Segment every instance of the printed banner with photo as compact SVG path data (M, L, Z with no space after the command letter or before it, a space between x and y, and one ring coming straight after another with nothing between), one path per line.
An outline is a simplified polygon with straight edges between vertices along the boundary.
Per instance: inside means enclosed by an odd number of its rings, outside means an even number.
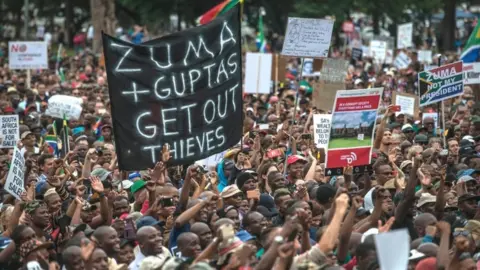
M480 84L480 63L478 62L476 63L465 63L463 64L464 78L464 85Z
M464 87L463 68L463 64L461 61L445 65L426 71L420 72L418 75L418 82L420 94L420 102L419 106L424 106L430 104L439 102L443 100L458 96L463 94Z
M110 98L112 102L112 117L116 149L120 170L132 171L152 168L160 158L159 154L164 144L169 144L172 159L168 162L173 165L189 164L221 152L238 143L242 135L243 109L242 90L242 62L240 16L240 9L238 5L208 24L172 34L137 45L103 34L103 42Z
M383 88L374 88L370 89L348 90L337 91L336 97L332 113L331 129L326 162L326 176L338 175L343 173L343 168L349 166L355 167L368 166L371 160L371 151L373 143L375 122L377 117L377 110L382 96Z

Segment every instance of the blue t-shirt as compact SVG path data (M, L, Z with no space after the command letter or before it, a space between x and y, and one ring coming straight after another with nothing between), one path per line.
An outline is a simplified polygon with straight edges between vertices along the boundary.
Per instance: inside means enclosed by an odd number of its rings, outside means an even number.
M169 249L174 256L177 257L182 257L180 252L177 246L177 240L180 234L184 233L185 232L190 232L190 225L191 224L187 223L186 224L179 228L175 228L175 226L170 233L169 242L169 246L168 244Z
M142 42L142 41L144 37L144 33L143 32L139 32L134 36L132 36L132 43L137 44L143 43Z

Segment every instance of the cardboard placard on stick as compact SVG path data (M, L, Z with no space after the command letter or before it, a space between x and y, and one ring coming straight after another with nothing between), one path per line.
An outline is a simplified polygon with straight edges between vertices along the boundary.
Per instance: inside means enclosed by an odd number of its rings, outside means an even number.
M414 117L415 119L419 119L419 100L418 96L412 94L397 92L394 91L392 95L392 102L394 105L398 105L402 106L400 112L396 112L396 115L402 114L401 113L410 115Z
M322 80L319 81L312 84L313 89L312 96L313 106L320 110L322 110L326 112L331 111L334 103L337 90L345 89L345 83L327 83Z

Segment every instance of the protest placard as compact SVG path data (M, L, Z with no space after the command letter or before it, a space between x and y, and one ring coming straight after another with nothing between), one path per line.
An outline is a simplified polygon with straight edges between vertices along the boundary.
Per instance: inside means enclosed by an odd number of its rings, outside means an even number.
M314 114L313 116L314 134L314 140L317 148L322 148L327 149L329 140L331 125L331 121L332 115L330 114Z
M371 89L345 90L337 91L332 113L330 140L328 145L328 149L326 163L326 176L341 175L345 166L353 166L355 172L363 172L371 162L371 150L373 145L375 121L377 116L377 112L382 94L384 88L373 88Z
M45 113L46 115L61 119L66 118L66 120L79 120L82 110L82 99L76 97L64 95L55 95L50 97L48 101L48 107Z
M412 37L413 35L413 23L407 23L399 25L398 24L397 33L397 49L402 49L406 48L413 47Z
M422 63L426 63L428 64L432 63L432 51L430 50L419 50L417 53L418 57L418 61Z
M328 58L330 59L325 60L323 65L322 68L320 76L320 80L323 80L328 83L344 83L345 78L347 74L348 62L348 61L340 59L334 59Z
M221 152L216 154L215 154L204 159L200 160L196 162L195 163L209 170L212 168L210 167L215 167L223 158L226 152L224 151Z
M356 61L361 61L362 59L362 55L363 53L362 48L352 48L352 59Z
M411 61L410 57L405 53L404 52L400 52L395 59L394 64L394 66L398 69L406 69L410 65Z
M420 94L420 102L419 106L423 106L434 103L457 96L462 95L463 92L463 62L454 62L456 63L449 64L427 71L420 72L418 75L418 82Z
M0 116L0 148L13 148L16 146L17 142L20 138L19 131L19 120L18 115L2 115L4 116Z
M394 53L392 49L387 49L386 52L386 54L384 62L386 64L392 64L394 59Z
M169 163L173 165L189 164L221 152L238 143L241 139L243 118L241 45L240 10L238 5L208 24L192 28L137 45L103 34L103 42L112 112L113 126L120 170L141 170L153 167L160 158L158 154L164 144L169 144L172 157Z
M330 111L332 109L332 105L335 99L336 91L341 89L345 89L345 83L327 83L323 80L319 80L319 81L312 84L313 91L312 94L312 105L318 109L322 110L326 112Z
M463 64L464 78L464 85L480 84L480 63L476 62L478 63L465 63Z
M25 162L24 158L19 149L15 146L12 159L5 184L4 189L12 195L17 199L20 200L20 197L24 190L24 168Z
M272 58L272 54L264 53L247 53L246 56L245 86L245 93L269 94L271 90L271 84Z
M419 112L418 107L418 96L411 94L394 91L392 100L394 105L399 105L400 107L400 111L395 113L398 117L399 114L405 114L416 117L414 119L418 119Z
M43 41L36 42L24 41L16 41L12 42L9 42L9 69L15 70L16 69L20 70L31 69L48 69L47 43Z
M303 57L320 58L324 58L328 57L334 22L333 20L290 17L289 17L282 51L282 55Z
M408 230L406 228L391 231L377 234L374 238L376 249L378 251L377 256L378 260L380 264L380 270L403 270L408 269L409 261L409 256L411 256L410 245L410 239Z
M376 40L372 40L370 43L369 52L369 56L373 58L379 63L384 63L386 59L387 49L387 43L386 41Z

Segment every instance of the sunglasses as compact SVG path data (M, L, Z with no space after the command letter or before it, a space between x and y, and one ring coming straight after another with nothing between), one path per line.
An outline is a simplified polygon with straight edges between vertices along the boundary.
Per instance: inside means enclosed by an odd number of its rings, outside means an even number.
M454 237L462 236L466 237L470 237L470 232L469 232L465 230L460 230L462 231L454 231L453 234Z

